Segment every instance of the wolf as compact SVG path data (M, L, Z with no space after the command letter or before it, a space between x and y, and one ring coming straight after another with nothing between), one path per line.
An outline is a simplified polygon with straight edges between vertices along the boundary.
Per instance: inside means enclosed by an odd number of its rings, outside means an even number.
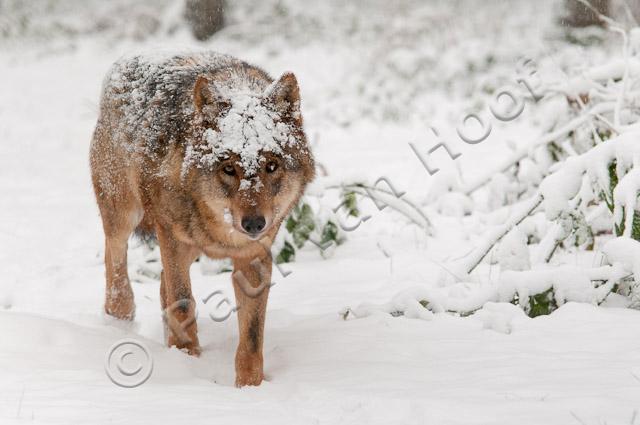
M105 236L106 291L104 309L106 313L119 319L133 320L135 313L134 297L127 273L127 243L133 233L157 238L162 264L160 300L166 322L183 326L166 326L167 343L196 356L200 354L195 317L195 302L191 289L189 271L191 264L202 254L212 258L231 258L233 265L232 281L238 309L239 341L235 357L236 386L259 385L263 379L263 337L272 261L270 249L281 224L314 176L314 161L303 129L298 82L293 73L286 72L276 80L259 68L230 56L210 52L164 53L125 56L114 64L104 79L99 115L90 148L91 177Z

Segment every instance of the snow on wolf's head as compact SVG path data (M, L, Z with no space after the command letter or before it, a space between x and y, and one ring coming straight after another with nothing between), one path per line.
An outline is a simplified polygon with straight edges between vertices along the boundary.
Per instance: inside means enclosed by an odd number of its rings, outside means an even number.
M195 172L199 177L200 192L213 212L224 211L222 220L232 233L235 229L245 238L258 239L280 223L299 199L306 185L314 176L314 164L303 129L297 80L292 73L286 73L274 82L264 73L256 68L246 66L239 69L226 70L198 77L193 88L193 101L195 129L185 151L183 171Z

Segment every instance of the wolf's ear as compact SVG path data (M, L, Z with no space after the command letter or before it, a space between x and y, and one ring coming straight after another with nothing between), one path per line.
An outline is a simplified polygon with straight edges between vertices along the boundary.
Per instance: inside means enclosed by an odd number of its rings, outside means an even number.
M211 90L208 79L204 76L199 76L194 86L193 96L195 109L198 114L205 115L210 118L217 116L229 109L230 105L228 101L219 98L214 95Z
M193 94L194 100L194 105L197 112L202 113L204 107L213 103L214 99L209 86L209 82L207 78L203 76L199 76L196 81Z
M288 114L297 120L301 120L300 113L300 102L299 87L295 75L290 72L285 72L279 79L271 84L265 91L265 96L274 106L279 113Z

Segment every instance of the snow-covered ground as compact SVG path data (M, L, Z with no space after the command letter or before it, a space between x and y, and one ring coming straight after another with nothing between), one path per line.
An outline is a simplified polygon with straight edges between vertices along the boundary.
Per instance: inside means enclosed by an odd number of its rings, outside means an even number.
M467 146L456 137L455 124L468 108L486 112L483 101L500 85L513 80L517 59L526 55L561 70L579 61L596 62L615 54L609 43L588 47L565 43L553 30L554 2L436 1L425 6L408 0L389 14L382 1L374 0L359 14L333 0L309 8L292 1L263 3L254 9L244 0L233 12L234 24L206 43L196 44L182 27L141 41L99 33L49 40L11 38L0 50L0 423L70 424L255 423L332 424L640 424L640 311L568 302L550 315L531 319L513 304L489 304L472 316L460 317L446 313L425 316L423 320L385 314L380 307L400 294L425 288L442 292L455 301L483 291L500 268L485 264L477 270L475 282L444 287L449 270L442 263L470 252L486 227L503 223L505 212L488 213L489 203L478 200L479 209L471 217L459 217L466 201L438 192L458 167L466 184L488 172L513 149L533 140L547 124L543 113L529 105L515 122L497 124L486 142ZM198 324L203 353L199 359L165 347L157 281L143 278L133 283L138 311L133 324L121 324L103 315L104 277L102 230L89 179L88 147L96 116L101 79L112 62L127 51L152 49L170 44L219 50L258 64L275 76L292 69L301 85L306 127L317 159L334 181L385 176L409 197L422 203L435 227L429 237L401 216L362 199L361 206L372 216L325 260L311 246L299 253L296 262L281 266L292 273L285 278L275 270L266 323L265 354L266 381L258 388L235 389L233 361L238 336L235 318L217 323L207 317L214 305L201 300L217 289L233 300L229 272L210 276L197 264L192 267L194 293L199 302ZM155 366L148 382L129 390L112 384L104 371L104 361L110 346L123 338L134 338L149 347ZM409 141L426 149L435 143L428 128L434 125L462 156L454 163L442 151L432 157L440 173L431 178L409 147ZM129 258L132 276L143 262L141 250L133 242ZM573 259L576 265L599 265L602 259L594 251ZM173 26L175 12L168 11L161 25ZM366 317L343 316L347 306ZM283 19L298 25L277 26Z

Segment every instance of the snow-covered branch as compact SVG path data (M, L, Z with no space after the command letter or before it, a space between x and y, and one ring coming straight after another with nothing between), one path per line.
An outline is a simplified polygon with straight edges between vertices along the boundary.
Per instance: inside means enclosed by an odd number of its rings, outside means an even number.
M502 238L527 217L532 214L535 209L541 204L543 200L541 194L537 194L516 206L513 212L507 222L491 230L481 243L468 255L461 260L460 267L467 273L471 273L492 249Z
M565 136L598 115L613 111L616 103L610 102L598 104L561 127L549 133L543 135L534 141L515 151L499 162L497 166L493 168L476 181L463 187L463 193L469 195L485 185L498 173L504 172L518 163L531 154L537 148L555 141Z
M362 196L369 198L380 208L387 206L403 215L421 228L429 235L432 230L432 225L425 212L413 201L406 198L405 194L400 195L390 190L364 183L357 182L355 183L348 183L336 185L332 183L324 187L326 189L350 191Z

